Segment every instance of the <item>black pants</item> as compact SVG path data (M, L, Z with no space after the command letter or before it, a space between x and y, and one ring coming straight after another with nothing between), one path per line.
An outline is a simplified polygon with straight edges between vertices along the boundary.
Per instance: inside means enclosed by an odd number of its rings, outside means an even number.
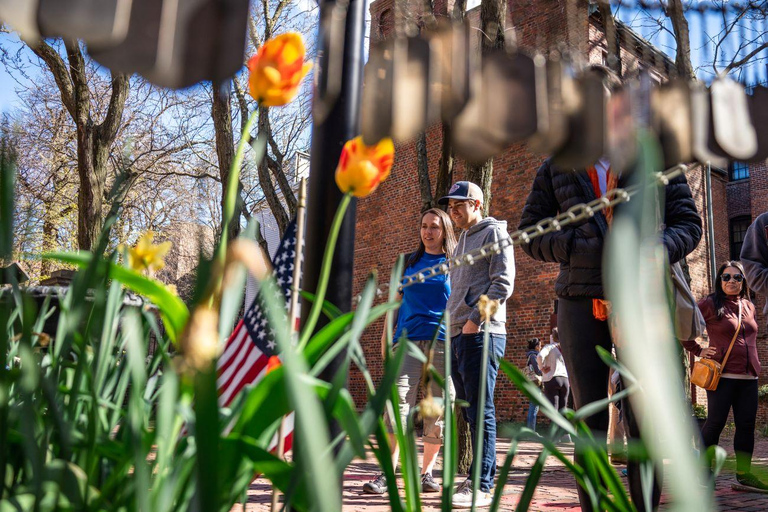
M566 407L567 405L570 388L568 378L562 377L553 377L550 381L544 382L544 393L547 398L554 406L558 410Z
M734 442L734 449L736 453L737 472L749 472L751 468L751 461L754 448L754 434L758 402L758 381L723 378L719 381L717 389L713 391L707 391L708 403L708 416L701 432L705 448L718 444L720 435L726 423L730 409L733 409L735 427Z
M608 395L609 367L600 359L595 347L602 347L610 352L612 346L612 342L607 322L595 319L592 312L592 299L584 298L570 299L560 298L558 305L558 328L562 351L568 372L576 409L595 401L605 399ZM630 460L627 466L630 495L637 510L645 510L645 505L640 477L641 469L639 462ZM604 409L585 419L586 423L597 439L606 440L609 421L609 411ZM623 400L622 407L625 429L629 439L640 439L639 428L628 400ZM652 509L658 508L661 495L661 473L657 470L651 500ZM578 491L582 510L586 512L593 510L587 493L579 486ZM578 446L576 446L575 463L582 465L583 459Z

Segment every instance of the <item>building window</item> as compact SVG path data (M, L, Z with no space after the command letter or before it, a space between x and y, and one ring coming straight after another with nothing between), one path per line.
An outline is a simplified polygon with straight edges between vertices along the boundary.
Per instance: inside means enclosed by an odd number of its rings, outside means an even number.
M730 220L730 260L740 260L740 254L746 232L751 222L751 218L748 216L741 216Z
M730 180L733 181L745 179L749 178L749 163L734 161L729 164L729 172Z

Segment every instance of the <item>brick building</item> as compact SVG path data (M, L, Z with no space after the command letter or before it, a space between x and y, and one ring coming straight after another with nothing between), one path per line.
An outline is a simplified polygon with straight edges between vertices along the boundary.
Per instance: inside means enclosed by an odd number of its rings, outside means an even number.
M418 242L418 225L421 203L417 170L417 154L415 140L397 144L395 160L390 178L374 194L358 203L355 249L355 294L360 291L370 270L376 268L381 281L387 281L393 264L398 254L413 250ZM688 258L694 294L699 298L710 292L711 273L710 268L711 245L717 262L729 257L732 249L736 252L740 237L751 219L768 208L768 171L765 166L746 168L737 164L730 172L714 169L711 174L714 238L711 244L707 222L706 167L700 167L689 172L687 176L704 224L704 235L699 246ZM535 2L508 0L508 27L515 27L518 42L522 47L547 49L560 42L588 48L589 62L604 63L607 53L602 27L598 13L576 12L575 17L585 23L568 23L573 19L565 0L540 0ZM514 293L507 305L507 339L506 358L516 364L524 364L528 340L533 337L547 340L555 302L554 285L559 265L541 263L531 259L519 248L515 248L517 274ZM516 228L535 173L546 157L529 152L523 142L511 146L494 159L491 209L490 215L507 221L510 232ZM620 26L621 58L624 69L631 70L641 61L663 65L666 58L625 26ZM496 386L496 402L499 419L524 421L528 401L501 375ZM394 0L376 0L371 5L371 41L376 42L394 32ZM380 341L382 322L378 322L365 333L362 340L367 362L374 379L381 375ZM426 140L431 183L435 183L440 154L441 128L437 126L428 130ZM350 390L359 404L365 400L365 386L361 375L353 370L350 376ZM479 37L479 7L467 13L468 20ZM439 17L451 10L447 3L435 1L435 12ZM457 161L454 171L453 181L464 179L463 162ZM766 335L762 333L760 354L764 361L768 361L768 349L765 345ZM570 41L574 33L582 40Z

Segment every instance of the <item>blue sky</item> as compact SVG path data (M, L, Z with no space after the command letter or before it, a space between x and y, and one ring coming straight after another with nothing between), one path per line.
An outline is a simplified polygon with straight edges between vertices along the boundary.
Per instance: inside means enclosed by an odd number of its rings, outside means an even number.
M622 8L616 12L617 16L636 31L670 56L674 56L675 41L670 32L672 28L667 20L664 24L664 28L659 31L658 26L648 14L641 11ZM702 21L706 29L705 34L715 35L723 22L719 15L709 14L702 18L697 12L687 14L690 29L693 66L698 69L704 61L711 61L713 44L707 44L706 38L702 38ZM24 84L27 80L24 76L15 75L16 80L10 75L5 66L0 65L0 114L7 112L17 106L19 101L17 91L22 87L17 80ZM8 56L15 57L21 47L20 58L32 60L36 58L20 41L17 35L13 34L0 33L0 49ZM761 82L768 80L765 60L760 60L746 70L744 77L748 83ZM731 57L736 47L734 41L741 35L737 33L728 39L724 46L726 58ZM699 70L699 77L709 82L714 75L710 65ZM740 34L747 35L758 29L763 30L763 26L745 23ZM369 12L370 0L366 0L366 20L369 28ZM481 0L468 0L468 8L472 8L479 4ZM30 72L34 72L36 67L30 66ZM299 0L308 3L314 0ZM768 51L763 54L768 56ZM32 74L31 79L36 78Z
M0 114L7 112L19 103L17 91L21 86L8 71L4 65L0 64ZM23 46L16 34L0 33L0 50L13 56L15 56L17 50ZM22 58L36 58L28 48L24 47L22 50ZM22 76L17 76L17 78L22 84L28 81ZM30 67L31 72L34 67Z

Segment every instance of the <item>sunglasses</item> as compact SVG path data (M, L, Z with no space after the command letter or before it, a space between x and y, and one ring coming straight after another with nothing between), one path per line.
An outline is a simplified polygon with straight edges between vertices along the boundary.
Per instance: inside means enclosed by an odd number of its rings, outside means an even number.
M732 277L733 278L735 282L740 283L744 280L744 276L741 274L734 274L732 275L728 273L724 273L721 275L721 279L724 283L730 281Z

